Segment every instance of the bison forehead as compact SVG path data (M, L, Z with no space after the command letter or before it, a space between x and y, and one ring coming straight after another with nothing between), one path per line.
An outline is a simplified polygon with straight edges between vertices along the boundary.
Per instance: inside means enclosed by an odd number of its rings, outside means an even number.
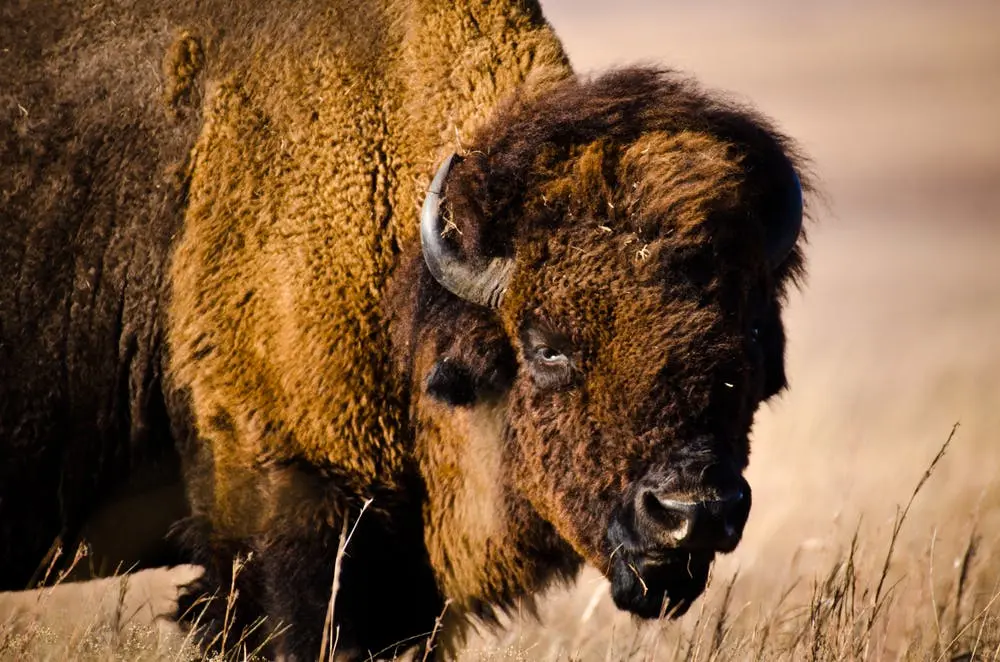
M516 251L519 270L528 274L528 298L548 299L554 294L583 296L592 304L604 297L621 297L641 286L710 290L728 289L727 302L737 302L767 269L761 241L762 229L740 194L743 174L741 159L726 142L713 135L688 131L673 133L656 130L622 146L602 138L572 151L569 158L549 164L545 178L525 205Z
M515 275L509 289L505 317L510 317L510 331L517 332L528 319L542 320L577 344L597 347L608 345L613 338L624 336L634 339L652 352L656 343L692 343L711 332L743 332L751 302L762 298L767 293L767 276L763 253L758 256L752 269L738 259L728 260L709 233L680 240L671 234L647 240L635 232L618 232L595 221L549 234L545 239L519 246Z
M714 403L722 407L724 418L741 421L755 390L752 375L760 359L749 343L754 303L766 291L763 258L758 272L728 269L708 238L677 249L670 235L644 243L636 233L607 231L594 224L552 234L541 246L524 251L503 312L510 338L520 338L525 327L541 328L548 336L567 338L588 399L590 415L624 424L626 418L638 424L667 415L677 419L682 408L693 417Z
M666 235L675 235L675 241L698 231L710 212L721 207L731 207L736 200L742 173L739 156L727 142L712 134L688 130L676 131L651 131L628 143L601 139L571 150L569 157L546 165L546 177L537 189L543 207L558 209L563 215L562 221L572 224L586 218L599 218L605 228L635 232L649 239Z

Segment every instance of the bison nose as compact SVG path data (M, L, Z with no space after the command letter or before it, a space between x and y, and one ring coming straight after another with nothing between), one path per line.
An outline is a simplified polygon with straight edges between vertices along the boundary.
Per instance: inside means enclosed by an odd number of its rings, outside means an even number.
M750 510L750 486L743 480L742 485L719 498L700 501L679 498L655 489L647 488L639 491L635 505L636 521L640 532L659 543L676 548L710 550L724 552L732 551L739 541Z

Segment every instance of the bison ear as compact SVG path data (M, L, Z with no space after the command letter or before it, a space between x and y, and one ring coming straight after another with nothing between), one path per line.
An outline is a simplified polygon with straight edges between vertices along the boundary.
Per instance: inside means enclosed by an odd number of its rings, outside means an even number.
M428 395L441 402L453 406L466 407L471 406L485 399L496 397L509 389L512 383L516 368L513 361L501 360L488 367L484 365L477 368L453 357L445 357L436 361L429 372L425 382L425 390Z
M510 389L517 371L516 356L505 338L488 339L473 333L474 338L452 344L432 366L425 380L425 392L433 398L451 406L470 406L487 399L496 398Z
M425 384L426 393L433 398L451 406L469 406L476 401L476 392L475 381L469 370L459 362L446 356L435 362L428 375Z

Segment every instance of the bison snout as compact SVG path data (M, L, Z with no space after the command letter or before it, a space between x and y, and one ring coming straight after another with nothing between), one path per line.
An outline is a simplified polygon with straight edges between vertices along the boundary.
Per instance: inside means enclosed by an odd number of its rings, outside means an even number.
M668 547L695 550L727 552L733 550L739 542L750 511L751 495L750 488L744 479L740 479L740 484L718 498L702 500L694 500L653 488L645 488L638 491L634 507L636 526L641 536Z

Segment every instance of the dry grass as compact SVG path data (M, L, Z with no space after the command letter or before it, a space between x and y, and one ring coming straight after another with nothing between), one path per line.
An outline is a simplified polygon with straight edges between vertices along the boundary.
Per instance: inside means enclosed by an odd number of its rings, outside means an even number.
M530 660L534 661L611 660L722 662L741 660L848 661L873 660L1000 661L1000 546L997 539L985 540L976 519L968 520L962 544L950 550L951 563L941 567L942 543L935 532L919 554L901 536L913 506L956 436L957 424L914 486L907 503L899 508L886 537L864 541L859 523L849 543L823 572L795 577L785 585L772 584L770 593L746 599L739 573L713 584L698 609L680 622L665 621L640 624L617 617L596 620L594 604L584 607L575 628L551 613L552 625L536 624L536 632L515 629L488 647L470 648L460 656L467 660ZM96 582L62 584L63 576L52 578L54 586L22 594L20 604L5 603L0 615L0 660L259 660L259 650L248 650L245 632L233 632L229 620L218 641L225 652L210 659L200 655L187 637L161 616L171 610L178 585L197 574L187 568L186 574L151 571ZM337 632L333 622L337 583L335 578L323 646L316 656L323 661L337 659ZM427 660L436 642L440 619L429 642L407 653L407 659ZM351 532L345 529L335 564L339 564L349 544ZM231 608L237 594L233 588L225 598ZM233 573L239 574L244 561L236 560ZM79 551L74 562L85 559L86 549Z
M82 583L63 583L56 577L51 586L14 594L0 594L0 660L68 660L95 661L185 660L190 659L194 649L174 625L162 617L173 610L178 585L197 576L198 570L189 567L157 570ZM86 555L82 553L77 556L81 561Z

